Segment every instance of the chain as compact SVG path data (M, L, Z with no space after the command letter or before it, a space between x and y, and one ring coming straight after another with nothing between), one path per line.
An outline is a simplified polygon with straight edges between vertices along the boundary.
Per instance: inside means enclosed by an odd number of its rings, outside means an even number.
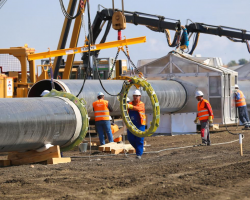
M125 55L126 56L128 60L136 70L138 73L139 75L140 72L136 66L135 65L130 58L130 56L123 50L122 50Z
M85 15L83 11L82 16L82 21L81 26L84 30L85 37L85 41L84 45L86 45L88 41L86 30L84 18Z
M115 59L113 63L113 65L109 74L108 80L109 79L110 79L112 75L116 62L118 56L120 51L120 49L119 47L115 58Z

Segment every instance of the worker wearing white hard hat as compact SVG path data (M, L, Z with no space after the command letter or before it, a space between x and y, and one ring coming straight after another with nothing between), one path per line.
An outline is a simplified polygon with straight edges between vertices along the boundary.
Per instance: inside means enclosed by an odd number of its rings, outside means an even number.
M104 95L102 92L98 92L97 97L101 96L105 96Z
M197 116L194 122L197 124L199 119L201 126L201 132L202 144L200 145L209 146L210 146L211 142L210 141L209 127L209 123L213 123L213 117L214 119L212 108L208 100L204 99L203 97L204 95L202 91L196 91L195 96L198 102L197 109Z
M239 116L239 118L241 122L244 126L243 130L250 130L250 124L249 119L247 106L244 94L240 89L239 91L239 87L236 83L235 88L236 90L234 95L235 99L235 104L238 110Z
M133 123L139 130L144 131L145 131L146 119L145 110L145 106L143 102L141 100L141 93L139 90L135 90L133 93L133 101L128 103L128 109L130 118ZM138 137L134 135L128 130L127 132L127 136L129 141L134 148L135 148L137 157L135 158L141 159L141 157L143 153L144 137Z
M42 97L51 92L48 90L44 90L41 94L40 96Z
M109 103L108 101L104 100L104 94L101 92L100 91L97 95L97 101L93 102L93 107L95 118L95 122L96 130L99 136L99 138L101 145L103 145L105 144L104 131L106 132L109 140L109 142L113 142L113 138L111 129L110 118L110 112L114 111L113 110L113 109Z
M201 91L196 91L195 96L195 97L204 96L203 92Z
M141 92L139 90L135 90L133 93L133 97L134 95L138 96L141 96Z

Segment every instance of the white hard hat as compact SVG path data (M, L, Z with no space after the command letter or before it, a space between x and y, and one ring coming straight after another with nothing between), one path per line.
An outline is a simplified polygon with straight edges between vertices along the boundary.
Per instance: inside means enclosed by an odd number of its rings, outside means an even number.
M109 118L110 122L112 119L112 117L110 115Z
M47 90L44 90L41 94L40 96L42 97L43 96L51 92Z
M133 95L141 95L141 92L139 90L135 90L133 93Z
M202 96L204 95L202 91L196 91L195 96L195 97Z
M101 92L100 91L97 95L97 97L99 96L103 96L105 95Z
M235 85L235 89L239 89L239 87L236 83Z
M130 99L127 97L126 101L129 102L130 102Z

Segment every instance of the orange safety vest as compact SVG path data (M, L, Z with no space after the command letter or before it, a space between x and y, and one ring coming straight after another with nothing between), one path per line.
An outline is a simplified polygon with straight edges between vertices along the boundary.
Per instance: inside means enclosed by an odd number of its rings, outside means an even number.
M108 101L101 99L99 100L98 100L94 102L93 103L94 113L95 117L95 121L108 120L109 120L109 114L110 116L108 106Z
M209 113L207 108L205 108L205 103L208 103L210 106L211 107L210 103L205 99L201 100L203 101L199 101L197 105L198 115L197 115L200 121L203 120L208 120L209 116ZM212 114L212 118L214 118L213 113Z
M238 100L235 99L236 107L245 106L246 104L246 100L245 100L243 92L240 90L238 90L236 91L240 93L240 99Z
M110 126L112 127L111 128L112 134L116 133L119 129L119 127L115 124ZM122 136L117 137L119 138L114 139L114 142L118 142L122 141Z
M140 101L138 105L135 105L140 107L140 111L138 111L141 119L141 125L146 125L146 118L145 111L145 107L144 103ZM133 105L133 102L129 102L129 104Z

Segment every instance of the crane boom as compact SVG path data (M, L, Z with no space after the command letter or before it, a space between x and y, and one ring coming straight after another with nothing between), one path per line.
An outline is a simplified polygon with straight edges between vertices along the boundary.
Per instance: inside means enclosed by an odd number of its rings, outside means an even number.
M71 48L58 50L57 50L39 53L32 54L28 55L28 60L34 60L48 58L60 56L69 55L79 53L88 52L88 46L86 45L82 47ZM117 47L121 47L127 45L131 45L141 43L145 43L146 41L146 37L144 36L142 37L140 37L127 39L116 41L109 42L93 45L90 46L90 51L99 51L97 50L112 48Z

